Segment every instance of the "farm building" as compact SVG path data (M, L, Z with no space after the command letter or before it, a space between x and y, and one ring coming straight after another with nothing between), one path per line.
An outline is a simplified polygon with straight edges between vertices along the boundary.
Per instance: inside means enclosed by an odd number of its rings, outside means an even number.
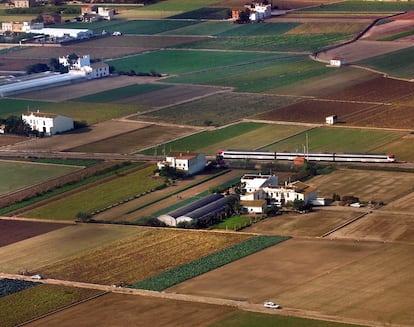
M337 123L338 122L338 118L337 115L330 115L332 116L327 116L325 122L327 123L325 124L332 125L333 125Z
M59 115L47 113L41 113L38 111L36 112L30 112L26 114L22 114L22 120L29 124L33 131L37 131L46 135L52 135L74 129L74 122L72 118L67 117Z
M204 170L206 163L206 159L204 154L202 153L171 152L166 158L164 162L158 162L157 165L159 169L166 166L172 167L182 171L189 175L192 175Z
M36 0L14 0L13 3L15 8L28 8L35 7L36 5Z
M330 66L333 67L340 67L344 65L345 64L345 60L343 58L339 57L335 57L330 60Z
M273 185L277 185L278 183L278 177L274 175L251 174L244 174L241 179L241 183L244 184L244 188L243 188L246 193L249 193L254 192L266 186L271 184Z
M225 211L228 205L228 199L222 195L215 193L203 198L188 205L182 208L164 215L159 216L157 219L163 222L169 226L176 226L183 222L192 222L193 220L200 219L213 215L219 214Z
M246 213L253 214L260 214L264 212L267 206L267 204L266 200L241 200L240 203L241 206Z
M31 33L47 35L51 37L57 38L61 38L68 37L76 39L84 39L89 38L93 35L93 31L88 29L78 29L56 28L39 28L36 26L31 26L31 28L26 32Z
M302 200L306 204L310 203L317 198L317 192L316 188L299 181L291 182L281 186L277 185L270 185L263 188L263 190L270 201L279 206L283 206L288 202L292 202L296 200Z
M63 74L47 72L45 73L40 73L33 79L33 73L29 79L20 78L14 82L2 85L0 85L0 97L8 96L45 88L58 86L65 85L69 84L75 81L86 79L86 76L78 74Z
M92 64L90 62L90 55L82 55L72 62L68 56L59 57L59 63L65 66L69 66L69 74L77 74L84 75L88 79L92 79L104 77L110 75L109 69L109 65L100 62Z
M263 3L253 2L250 7L250 21L254 22L258 22L270 17L271 17L272 13L271 6L272 5Z
M108 21L113 19L115 15L115 9L111 8L102 7L86 5L83 5L81 9L81 15L82 21L86 22L90 22L97 21L102 19L104 20L108 20Z
M60 14L52 12L41 13L42 21L45 25L54 24L61 24L62 21L61 16Z

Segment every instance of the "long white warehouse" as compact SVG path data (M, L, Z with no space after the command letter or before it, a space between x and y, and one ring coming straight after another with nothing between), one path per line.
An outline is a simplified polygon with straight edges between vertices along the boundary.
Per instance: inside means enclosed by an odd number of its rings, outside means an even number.
M49 76L26 80L0 86L0 97L3 97L35 90L50 87L69 84L73 81L86 79L85 75L79 74L72 74L68 73L64 74L54 73L50 73Z
M93 31L88 29L74 29L54 28L30 28L29 32L27 33L31 33L47 35L58 38L62 38L66 36L68 36L77 39L88 38L92 36L93 36Z

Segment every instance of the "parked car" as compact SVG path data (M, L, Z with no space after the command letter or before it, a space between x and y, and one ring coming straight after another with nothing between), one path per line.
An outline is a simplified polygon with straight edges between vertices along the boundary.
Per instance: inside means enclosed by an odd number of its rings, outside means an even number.
M273 309L277 309L281 308L280 305L277 304L273 302L267 301L268 302L264 302L264 307Z
M117 31L116 31L111 34L114 36L120 36L123 34L121 32Z
M32 279L40 280L43 279L43 276L39 274L38 274L31 276L31 280Z

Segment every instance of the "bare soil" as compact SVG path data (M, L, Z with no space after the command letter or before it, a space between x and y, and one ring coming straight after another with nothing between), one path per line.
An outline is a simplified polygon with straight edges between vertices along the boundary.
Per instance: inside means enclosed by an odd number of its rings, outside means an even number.
M30 92L15 96L17 98L60 102L101 92L126 86L134 84L147 83L153 82L156 78L145 77L115 76L109 78L95 79L92 81L87 81L64 86L57 87Z
M29 324L28 326L43 326L47 325L51 326L58 325L63 327L100 325L101 326L139 326L146 327L151 325L176 327L187 326L207 326L216 321L237 310L233 307L174 300L132 295L118 294L111 293L52 315Z
M52 223L38 222L15 220L8 220L0 219L0 247L17 242L39 235L61 228L65 227L65 225L60 223Z
M28 139L29 138L20 136L3 134L1 135L0 136L0 147L10 145L14 145L14 144L28 140Z
M414 318L414 300L411 295L414 290L413 280L414 262L412 255L414 245L390 244L379 242L360 242L344 240L320 239L292 239L173 287L166 291L171 292L232 299L257 303L267 300L274 301L289 309L309 310L321 314L375 321L380 324L411 324Z
M318 59L327 62L331 59L335 57L339 57L344 58L347 63L354 63L361 60L373 57L392 52L412 46L412 42L400 42L378 41L363 40L359 40L340 47L318 53Z
M269 235L267 234L293 236L303 236L316 237L321 236L336 227L360 215L360 212L349 210L346 208L341 208L344 210L334 210L314 208L312 212L305 214L301 214L292 212L269 218L254 224L248 228L244 228L242 232L249 232Z
M383 24L373 26L368 32L364 34L363 39L374 40L378 40L385 37L397 34L408 31L414 29L414 20L409 19L408 13L406 17L401 17L406 15L397 16L393 21Z

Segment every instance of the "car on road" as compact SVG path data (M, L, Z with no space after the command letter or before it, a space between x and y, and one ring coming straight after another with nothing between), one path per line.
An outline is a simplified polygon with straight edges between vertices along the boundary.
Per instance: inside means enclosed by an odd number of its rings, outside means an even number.
M43 278L43 276L39 274L37 274L32 276L31 275L31 279L42 280Z
M264 307L273 309L277 309L281 308L280 305L277 304L273 302L268 301L263 303Z

